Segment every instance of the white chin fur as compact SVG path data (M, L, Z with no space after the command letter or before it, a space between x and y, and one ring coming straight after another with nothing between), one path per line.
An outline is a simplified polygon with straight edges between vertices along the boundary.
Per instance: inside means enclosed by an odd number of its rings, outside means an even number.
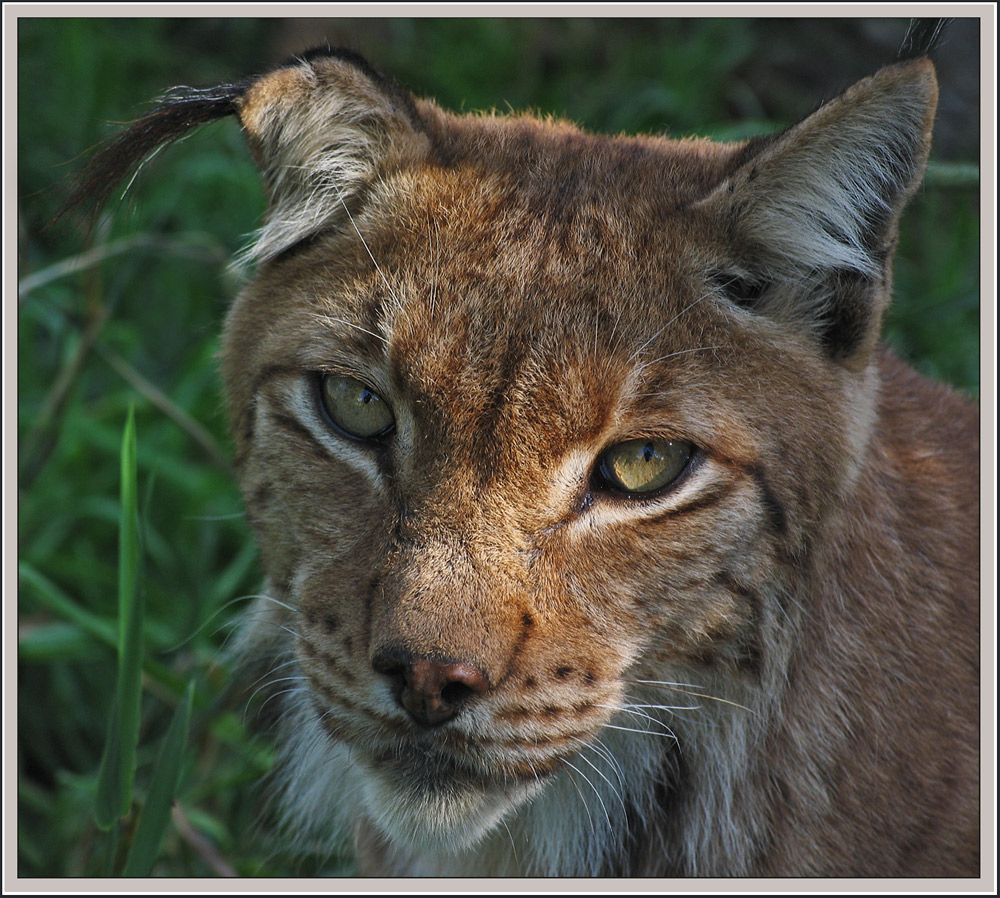
M362 801L368 816L378 831L392 843L414 850L451 853L471 847L480 841L498 825L502 817L521 805L541 788L539 783L513 785L502 789L495 786L479 787L468 784L458 785L444 780L439 787L421 788L407 781L404 773L396 771L380 771L359 763Z
M305 702L290 711L280 773L283 817L297 844L323 845L328 850L348 845L353 824L366 817L391 844L413 850L452 853L474 845L500 824L501 817L522 805L543 786L535 783L478 786L441 775L440 782L419 786L416 777L395 766L379 765L342 743L332 743Z

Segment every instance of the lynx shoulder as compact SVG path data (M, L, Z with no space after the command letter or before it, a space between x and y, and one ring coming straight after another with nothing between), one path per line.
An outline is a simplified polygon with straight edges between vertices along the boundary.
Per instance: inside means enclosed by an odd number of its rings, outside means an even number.
M782 134L745 143L592 135L564 122L512 115L455 115L402 89L352 52L314 51L253 80L175 93L92 164L85 177L98 194L154 147L213 117L238 115L267 192L270 210L251 247L256 272L228 314L222 362L241 486L267 574L266 596L246 615L240 652L248 668L295 685L280 696L281 806L290 829L330 847L349 841L368 875L977 875L979 869L978 408L922 378L879 344L899 217L925 170L937 97L935 70L919 34L907 58L881 69Z

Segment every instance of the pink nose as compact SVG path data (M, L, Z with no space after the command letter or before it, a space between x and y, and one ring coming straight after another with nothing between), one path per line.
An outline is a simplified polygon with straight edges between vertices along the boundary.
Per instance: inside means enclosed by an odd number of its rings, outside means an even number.
M475 665L467 662L440 660L400 651L379 653L373 661L373 668L393 681L398 702L405 708L416 722L426 727L436 726L452 719L472 696L485 693L490 685L484 673Z

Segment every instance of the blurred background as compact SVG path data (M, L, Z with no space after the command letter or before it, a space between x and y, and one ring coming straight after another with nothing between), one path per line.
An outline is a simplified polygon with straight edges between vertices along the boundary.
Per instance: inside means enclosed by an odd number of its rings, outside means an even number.
M71 216L49 226L68 196L68 177L98 144L169 86L209 84L257 73L301 50L325 43L351 47L406 86L454 110L529 109L566 117L600 132L637 131L736 140L788 126L859 78L893 59L906 29L906 19L261 19L23 18L18 20L18 695L18 871L20 876L87 876L120 873L148 797L169 722L188 682L195 682L194 707L176 802L151 872L171 876L350 874L349 858L293 853L272 822L261 782L273 757L267 733L251 734L259 710L248 695L226 696L227 669L218 659L235 615L260 585L255 553L229 469L230 452L215 361L219 324L242 278L228 263L263 213L263 197L235 120L211 124L148 162L123 200L114 201L89 237ZM979 19L958 19L940 51L941 104L929 177L904 217L887 341L922 371L979 397ZM134 407L138 436L138 510L142 536L141 587L145 600L142 715L133 811L109 832L95 826L93 810L116 673L120 444L129 407Z

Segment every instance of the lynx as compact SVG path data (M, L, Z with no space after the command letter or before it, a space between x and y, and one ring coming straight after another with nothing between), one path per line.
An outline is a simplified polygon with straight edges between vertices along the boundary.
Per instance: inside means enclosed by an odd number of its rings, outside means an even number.
M274 680L282 763L278 779L282 817L296 838L328 849L350 842L363 875L979 875L978 408L921 377L879 343L900 213L923 177L935 111L934 27L916 28L902 56L781 134L741 143L591 135L566 122L523 115L454 114L409 93L350 51L314 50L246 82L175 91L95 160L84 177L97 197L152 150L203 121L237 115L268 194L269 211L250 248L256 271L230 310L222 339L222 365L241 487L267 575L266 595L246 614L239 653L250 675Z

